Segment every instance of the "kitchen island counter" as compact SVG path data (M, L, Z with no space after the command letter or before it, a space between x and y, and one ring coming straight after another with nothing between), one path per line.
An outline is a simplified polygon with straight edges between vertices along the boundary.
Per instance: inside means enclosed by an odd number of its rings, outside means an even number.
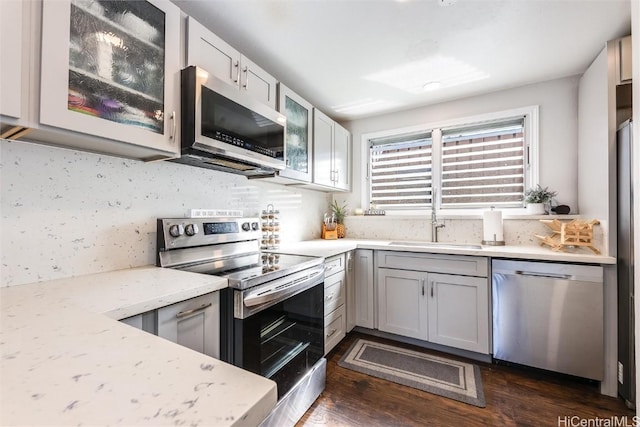
M0 365L0 425L229 425L258 425L276 405L276 384L270 380L113 320L127 317L227 287L226 279L151 266L4 288L0 289L0 350L2 357Z

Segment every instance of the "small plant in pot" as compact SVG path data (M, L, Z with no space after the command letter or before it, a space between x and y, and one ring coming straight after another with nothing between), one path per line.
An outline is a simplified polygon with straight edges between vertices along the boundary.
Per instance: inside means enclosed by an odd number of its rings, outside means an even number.
M344 238L346 235L346 229L344 223L344 219L347 214L346 204L340 205L338 203L335 199L331 205L332 212L335 216L337 224L336 231L337 229L337 234L338 238Z
M526 191L524 199L528 214L540 215L548 213L547 212L546 206L550 205L551 200L557 195L557 192L548 190L548 186L543 188L539 184L535 187Z

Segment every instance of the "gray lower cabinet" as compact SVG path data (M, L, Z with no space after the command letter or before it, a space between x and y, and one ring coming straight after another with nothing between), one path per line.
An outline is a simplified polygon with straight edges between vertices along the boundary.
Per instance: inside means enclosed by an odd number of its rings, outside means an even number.
M403 253L380 251L378 255L377 284L377 318L379 330L474 352L489 354L489 327L490 323L489 310L488 259L483 257L447 256L431 254ZM444 274L439 272L449 273L458 271L475 275Z
M157 324L156 311L154 310L120 320L121 322L139 329L152 334L157 335Z
M355 251L352 251L345 253L346 261L346 276L345 280L346 284L346 300L345 304L346 318L346 333L350 332L356 326L356 301L355 278L355 269L354 265L355 257Z
M325 266L324 297L324 334L325 332L324 344L325 348L324 353L325 355L333 349L346 335L346 314L345 310L346 294L346 274L345 263L346 259L345 254L341 254L325 259Z
M424 296L427 274L423 272L378 268L378 329L382 331L424 340L428 340L427 300Z
M157 335L170 341L216 358L220 357L220 315L219 292L214 292L168 306L157 309Z
M485 354L489 354L489 296L488 279L479 277L473 277L439 274L428 274L428 341L435 343Z
M356 249L353 263L354 267L355 315L355 325L361 327L372 329L374 328L374 317L375 313L374 298L374 259L373 250L365 249Z

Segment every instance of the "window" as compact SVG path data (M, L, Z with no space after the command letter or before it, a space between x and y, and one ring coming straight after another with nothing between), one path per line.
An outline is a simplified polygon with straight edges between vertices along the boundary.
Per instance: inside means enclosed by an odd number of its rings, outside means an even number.
M441 208L476 207L521 207L525 187L525 157L526 147L524 141L524 117L511 121L503 121L464 128L442 129L442 161L441 184L442 191Z
M534 185L534 169L531 165L531 133L527 128L533 126L532 114L519 113L503 114L498 118L464 121L407 132L397 131L381 136L369 138L369 202L375 204L377 208L391 211L398 210L430 209L434 204L443 209L485 208L492 206L503 208L523 206L523 196L526 188ZM529 110L535 113L535 107ZM440 189L439 195L434 189Z
M370 201L381 209L418 208L425 208L431 205L432 161L432 142L431 133L424 133L402 135L394 137L371 140L370 153Z

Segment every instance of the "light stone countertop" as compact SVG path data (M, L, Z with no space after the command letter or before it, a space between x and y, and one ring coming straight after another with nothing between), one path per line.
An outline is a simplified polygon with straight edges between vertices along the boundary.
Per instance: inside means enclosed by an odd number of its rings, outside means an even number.
M579 248L571 252L555 252L548 248L537 246L482 246L482 249L468 249L447 247L445 243L441 243L442 247L424 246L426 247L417 246L408 241L406 245L390 245L391 241L383 240L351 239L325 240L317 239L313 240L284 244L277 250L280 252L311 256L321 256L325 258L355 249L366 249L400 251L462 255L485 256L495 258L503 258L580 263L599 264L615 264L617 260L613 257L593 254L588 249Z
M0 289L0 425L172 425L243 426L258 425L275 406L277 395L275 382L113 320L120 319L227 287L226 279L150 266L4 288Z

